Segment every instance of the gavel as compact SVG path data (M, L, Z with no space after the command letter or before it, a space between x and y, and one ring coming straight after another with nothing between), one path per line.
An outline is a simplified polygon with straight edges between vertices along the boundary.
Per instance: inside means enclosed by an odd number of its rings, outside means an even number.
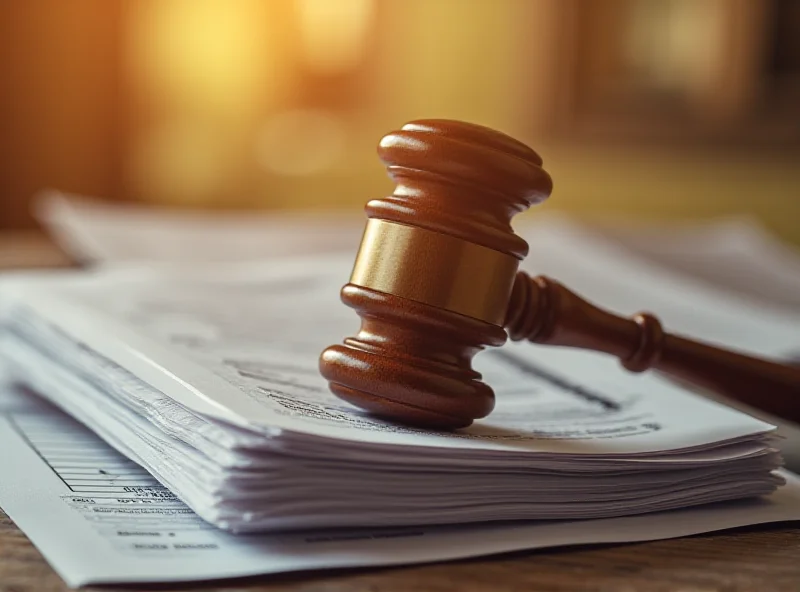
M374 415L407 425L433 429L458 429L492 412L495 399L492 389L472 367L473 356L487 346L500 346L510 339L593 350L617 356L625 369L635 373L653 369L784 418L800 421L800 369L667 333L654 315L642 312L626 319L594 306L548 276L531 277L517 268L528 252L528 244L511 229L511 217L548 198L553 184L539 155L526 145L490 128L451 120L416 120L381 138L377 151L396 187L390 197L368 201L365 208L368 220L349 283L342 288L341 300L361 316L360 332L323 351L319 368L334 395Z

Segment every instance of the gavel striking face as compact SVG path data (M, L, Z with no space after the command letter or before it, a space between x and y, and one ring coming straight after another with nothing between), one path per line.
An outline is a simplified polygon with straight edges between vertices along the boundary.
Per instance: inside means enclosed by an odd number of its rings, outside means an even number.
M377 151L396 187L392 196L370 201L365 208L369 219L349 283L342 288L341 299L362 317L359 333L323 351L319 367L335 395L375 415L409 425L439 429L463 428L492 412L495 394L471 365L473 356L487 346L501 346L508 337L546 344L586 348L616 355L629 371L642 371L652 367L790 419L800 419L800 370L724 350L664 332L655 316L641 313L628 320L596 308L551 279L518 272L519 263L528 253L528 244L511 230L511 217L548 198L553 186L537 152L504 134L480 126L449 120L418 120L382 138Z

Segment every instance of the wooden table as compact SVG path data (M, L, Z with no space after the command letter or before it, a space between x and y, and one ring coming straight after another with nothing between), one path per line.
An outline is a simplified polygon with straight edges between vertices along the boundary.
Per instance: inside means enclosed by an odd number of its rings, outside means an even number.
M149 587L158 590L202 589L207 591L384 592L402 590L417 590L425 592L476 591L545 591L684 592L721 592L748 591L759 592L800 592L800 528L789 524L749 528L681 539L635 544L536 551L483 559L405 568L318 573L249 579L178 587ZM0 510L0 592L50 592L66 590L65 586L19 529ZM66 264L67 259L40 235L0 235L0 266L7 268L58 266Z

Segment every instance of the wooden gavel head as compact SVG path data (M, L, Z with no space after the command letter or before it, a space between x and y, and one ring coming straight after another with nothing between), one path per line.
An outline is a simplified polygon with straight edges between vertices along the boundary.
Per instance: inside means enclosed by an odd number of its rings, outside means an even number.
M645 312L626 319L592 305L556 281L542 276L532 278L517 269L529 246L510 229L511 217L548 197L553 185L536 152L503 134L478 126L447 120L419 120L383 137L377 150L397 186L392 196L371 201L365 206L369 219L349 283L342 288L341 299L361 316L360 332L321 353L320 369L335 394L375 415L420 427L461 428L492 411L495 395L471 366L472 357L485 346L501 346L507 338L543 344L595 350L618 357L625 369L636 373L652 369L800 424L800 369L665 332L657 318Z
M323 351L319 367L335 395L373 414L404 423L433 428L464 428L493 409L495 395L471 366L472 357L485 346L500 346L507 340L504 324L519 262L528 252L528 244L511 230L511 217L548 198L553 185L536 151L503 134L480 126L448 120L417 120L383 137L377 151L396 187L392 196L370 201L366 206L368 221L350 280L341 291L342 300L362 317L359 334Z

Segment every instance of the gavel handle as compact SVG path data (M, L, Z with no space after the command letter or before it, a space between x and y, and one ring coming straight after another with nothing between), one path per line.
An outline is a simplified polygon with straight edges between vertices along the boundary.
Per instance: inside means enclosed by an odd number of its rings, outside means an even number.
M552 279L542 276L532 278L523 272L519 272L515 281L504 326L513 340L527 339L535 343L573 347L603 352L617 356L628 371L639 372L652 368L786 419L800 423L800 369L735 352L664 332L658 319L649 313L639 313L630 318L620 317L594 306Z

